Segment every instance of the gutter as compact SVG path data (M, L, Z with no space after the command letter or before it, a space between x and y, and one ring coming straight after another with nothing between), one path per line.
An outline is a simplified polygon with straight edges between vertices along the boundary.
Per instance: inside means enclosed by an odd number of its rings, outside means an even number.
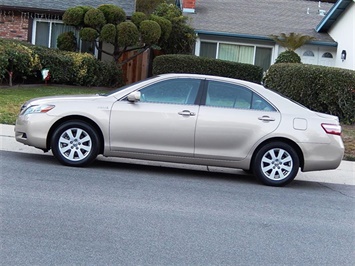
M40 8L23 7L15 6L6 6L0 5L0 10L16 11L23 12L40 13L49 12L47 13L60 14L64 14L65 10L48 9Z
M319 32L321 31L323 27L333 15L336 10L338 9L341 4L342 4L343 0L340 0L336 2L328 13L321 21L317 26L316 29L317 32Z
M227 37L234 37L244 39L252 40L256 40L269 41L274 42L274 40L269 37L265 36L252 35L246 34L231 33L225 32L217 32L202 30L194 30L197 35L201 34L208 35L220 36ZM323 46L332 47L337 47L339 43L335 42L317 41L311 41L306 44Z

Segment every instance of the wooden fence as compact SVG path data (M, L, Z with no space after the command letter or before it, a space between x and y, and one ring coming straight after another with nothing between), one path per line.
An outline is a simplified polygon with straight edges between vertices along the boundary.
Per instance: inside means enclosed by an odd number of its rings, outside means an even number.
M125 81L125 84L130 84L134 82L142 80L148 77L149 77L150 72L150 68L152 60L151 55L150 49L147 49L142 53L138 55L131 60L122 65L123 73ZM120 58L120 62L124 62L125 61L134 55L138 53L137 51L129 51L131 52L127 52Z

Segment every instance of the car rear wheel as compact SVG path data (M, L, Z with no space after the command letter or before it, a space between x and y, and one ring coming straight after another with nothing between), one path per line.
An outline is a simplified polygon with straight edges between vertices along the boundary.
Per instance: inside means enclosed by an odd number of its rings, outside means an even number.
M285 143L281 142L272 142L274 143L269 143L262 147L257 153L253 162L254 172L256 176L263 184L273 186L283 186L291 182L296 176L298 172L299 168L299 158L295 150L289 145Z
M99 152L99 139L97 134L93 127L86 123L81 121L69 121L60 125L54 132L51 142L51 146L53 154L59 162L65 165L72 166L85 166L89 164L94 160L95 160Z

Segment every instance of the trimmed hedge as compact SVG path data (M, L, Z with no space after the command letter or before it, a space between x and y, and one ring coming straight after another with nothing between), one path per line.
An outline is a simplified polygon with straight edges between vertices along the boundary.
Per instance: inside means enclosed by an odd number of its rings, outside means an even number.
M355 71L337 68L302 64L292 64L280 63L271 66L267 73L264 81L264 85L269 88L273 89L302 104L313 110L338 116L343 123L351 123L355 122Z
M51 77L50 80L51 83L86 86L98 86L111 87L123 85L122 69L115 64L102 62L96 59L93 55L86 53L81 53L69 52L37 46L30 45L30 44L17 41L0 39L0 51L6 47L9 49L13 49L10 47L16 47L15 52L18 51L18 47L23 47L30 51L38 59L42 68L38 69L39 70L45 68L49 69ZM4 56L0 56L0 80L6 77L5 76L8 60L4 60ZM40 74L33 72L33 69L28 69L26 73L30 73L32 77L28 78L34 83L43 82ZM21 82L21 80L17 80L17 82Z
M263 73L263 69L261 67L249 64L238 63L227 61L222 60L199 57L191 55L162 55L155 58L153 62L153 74L155 75L167 73L182 73L203 74L220 76L233 78L240 79L257 83L261 83Z

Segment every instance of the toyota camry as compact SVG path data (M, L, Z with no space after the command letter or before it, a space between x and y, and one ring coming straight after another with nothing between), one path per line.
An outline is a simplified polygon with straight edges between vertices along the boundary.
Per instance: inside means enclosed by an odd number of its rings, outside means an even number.
M342 160L344 149L338 117L313 111L261 85L245 81L215 76L188 74L164 74L132 84L105 94L92 95L45 97L30 100L23 105L16 122L15 133L17 141L46 151L50 150L60 163L69 166L86 166L95 160L99 154L116 157L244 169L254 174L265 185L282 186L292 181L300 170L305 172L337 168Z

